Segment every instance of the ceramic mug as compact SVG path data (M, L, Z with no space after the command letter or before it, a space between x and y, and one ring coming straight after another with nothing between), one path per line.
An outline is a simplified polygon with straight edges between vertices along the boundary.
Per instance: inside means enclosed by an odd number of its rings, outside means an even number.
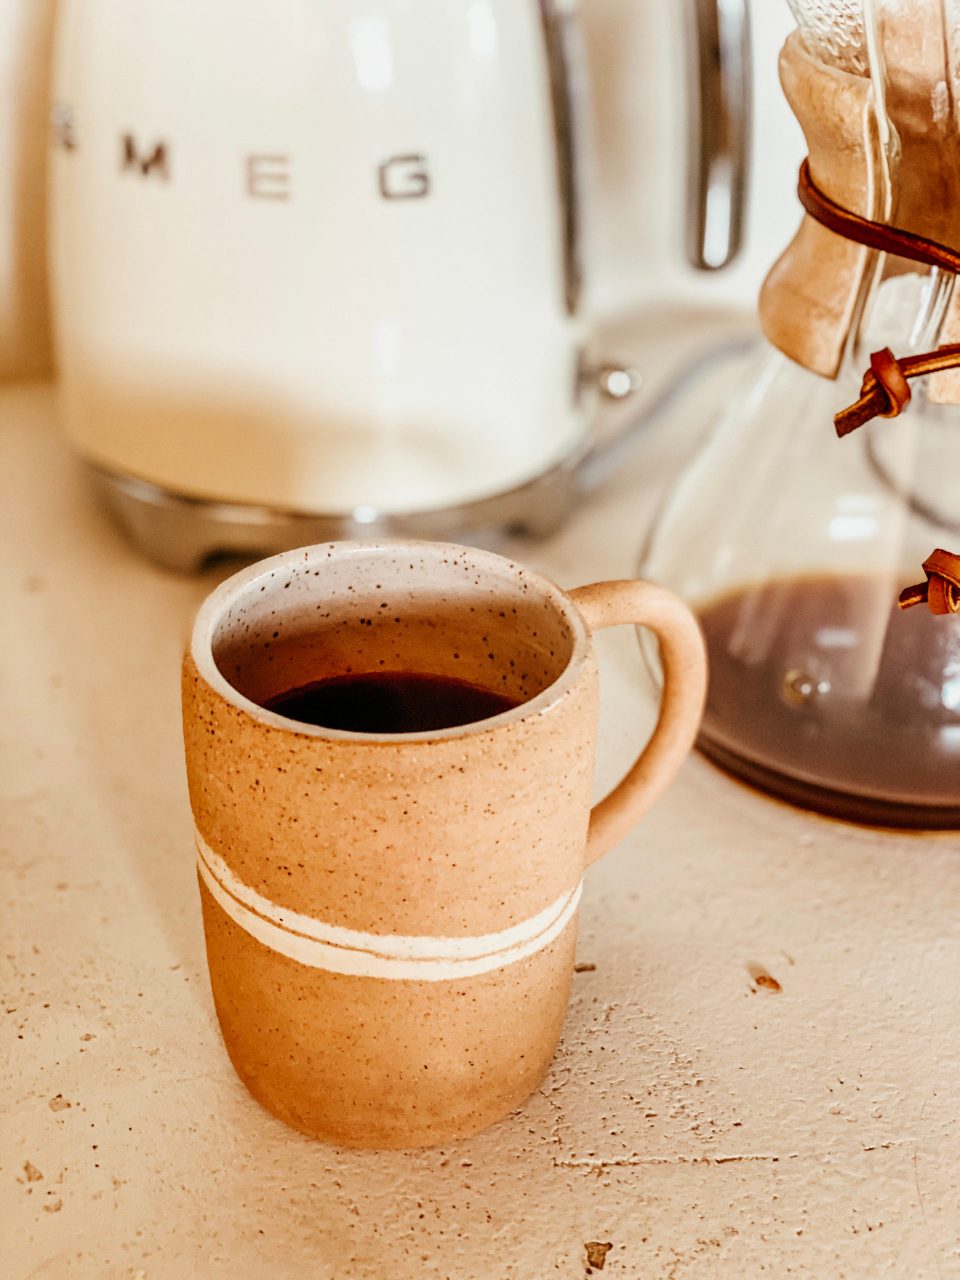
M677 598L655 586L633 581L603 582L565 592L538 574L489 552L444 544L343 542L292 551L255 564L218 586L199 610L183 670L184 735L207 951L213 994L226 1046L239 1076L262 1104L296 1129L346 1145L402 1148L444 1142L480 1130L517 1107L541 1082L558 1044L572 975L578 908L585 868L621 838L670 781L692 745L702 710L707 668L695 618ZM506 693L519 704L490 718L441 730L380 735L314 727L264 708L277 695L323 677L371 671L410 671L454 677ZM599 681L590 632L620 623L650 627L660 640L665 686L658 725L638 760L613 792L591 810Z

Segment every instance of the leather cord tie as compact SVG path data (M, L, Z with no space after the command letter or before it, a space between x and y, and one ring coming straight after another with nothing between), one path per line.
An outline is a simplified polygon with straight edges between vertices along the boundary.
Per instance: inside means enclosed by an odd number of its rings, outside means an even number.
M816 186L810 174L809 159L804 159L799 172L798 197L806 213L835 234L875 250L960 275L960 252L933 240L865 218L838 205ZM960 344L946 345L935 351L898 359L888 347L871 354L869 369L864 376L858 401L835 414L834 423L838 437L846 436L875 417L897 417L911 401L910 379L960 366ZM925 603L934 615L960 614L960 556L940 548L935 550L922 565L928 581L900 592L899 607L904 609Z
M897 417L910 402L911 394L908 379L960 366L960 344L944 345L934 352L897 359L888 347L871 354L871 365L862 382L860 400L835 414L834 421L837 435L842 438L875 417Z
M800 169L797 196L808 215L834 233L871 249L945 270L960 275L960 252L924 237L865 218L838 205L817 187L810 174L809 159L805 159ZM876 416L895 417L906 407L910 398L908 379L960 366L960 344L952 344L929 353L897 359L888 348L871 356L871 368L864 376L860 400L836 414L834 420L838 436L845 436Z
M960 613L960 556L942 549L936 549L922 565L928 580L924 583L908 588L900 593L898 602L901 610L925 603L933 614L940 615Z

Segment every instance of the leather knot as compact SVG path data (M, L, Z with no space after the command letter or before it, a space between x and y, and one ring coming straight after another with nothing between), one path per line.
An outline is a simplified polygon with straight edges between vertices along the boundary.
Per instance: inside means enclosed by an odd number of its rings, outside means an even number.
M860 398L854 403L836 414L834 420L838 436L843 437L877 416L896 417L909 403L911 396L908 379L933 373L960 366L960 344L947 344L931 352L896 359L888 347L872 354L870 369L864 374Z
M941 615L960 613L960 556L938 547L922 565L927 577L927 582L905 589L899 596L899 606L903 609L926 603L931 613Z
M909 403L911 398L911 390L898 360L888 347L871 354L869 371L865 374L860 394L867 394L877 387L881 388L887 398L888 406L886 410L880 410L878 416L891 418L898 416Z

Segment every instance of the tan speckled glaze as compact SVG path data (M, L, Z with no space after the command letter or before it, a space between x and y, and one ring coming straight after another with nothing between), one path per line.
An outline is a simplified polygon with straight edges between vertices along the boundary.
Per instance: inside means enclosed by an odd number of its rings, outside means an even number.
M466 1135L500 1118L525 1099L545 1074L560 1035L572 968L580 884L586 864L617 840L661 791L689 749L702 707L705 668L698 629L683 605L658 588L630 582L598 584L568 595L538 576L493 554L441 544L339 543L297 550L254 565L218 587L200 610L183 668L184 731L191 802L197 826L204 924L213 992L227 1048L239 1075L262 1104L299 1130L346 1144L379 1147L431 1144ZM302 726L257 705L290 688L330 674L393 669L455 675L515 694L522 704L486 721L430 733L377 736ZM619 788L590 815L598 688L589 629L617 622L645 622L661 635L667 689L655 737Z

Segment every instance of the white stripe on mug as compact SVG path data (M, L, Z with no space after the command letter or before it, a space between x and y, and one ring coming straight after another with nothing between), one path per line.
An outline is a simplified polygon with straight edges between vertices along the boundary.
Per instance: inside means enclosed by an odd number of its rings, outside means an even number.
M560 935L576 911L582 892L582 881L535 916L499 932L471 937L381 935L362 932L331 924L275 904L237 878L224 861L196 831L199 874L215 901L235 923L267 948L307 966L360 977L426 981L452 980L477 975L504 967L541 950Z

